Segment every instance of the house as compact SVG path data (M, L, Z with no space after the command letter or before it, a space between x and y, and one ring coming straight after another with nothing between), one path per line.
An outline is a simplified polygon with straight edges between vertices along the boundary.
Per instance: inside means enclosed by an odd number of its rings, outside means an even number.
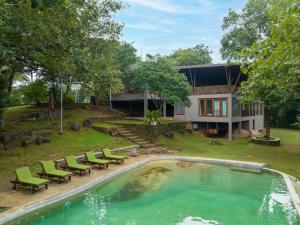
M251 131L260 129L264 127L264 106L262 102L256 101L250 104L242 105L239 101L238 90L241 82L246 80L246 76L240 71L240 66L233 64L209 64L205 65L194 65L177 67L181 73L185 74L192 87L192 91L189 97L192 104L188 107L179 102L173 106L164 101L163 106L163 112L164 116L170 116L177 120L184 121L188 121L192 123L194 128L199 128L206 129L207 132L211 132L217 134L222 133L227 134L229 140L232 140L232 134L234 129L243 129ZM151 96L146 93L137 93L131 89L128 81L125 81L125 91L122 93L114 94L111 99L113 107L124 110L130 113L134 116L142 116L147 110L155 108L151 100Z

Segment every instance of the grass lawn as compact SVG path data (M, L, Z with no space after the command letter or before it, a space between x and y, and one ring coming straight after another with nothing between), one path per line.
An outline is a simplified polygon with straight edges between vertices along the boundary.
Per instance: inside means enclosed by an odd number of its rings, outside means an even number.
M6 151L0 153L0 191L11 187L9 180L14 177L14 169L23 166L29 166L34 173L40 171L40 166L38 162L41 160L59 159L70 154L79 155L88 150L99 151L101 148L106 147L112 148L128 146L134 144L130 141L120 137L112 137L103 133L94 130L91 128L89 129L83 129L79 132L68 130L62 135L58 134L54 134L50 143L39 145L31 145L30 147L26 148L19 147Z
M35 121L31 121L27 120L26 116L33 112L45 112L49 109L46 107L40 107L28 105L24 105L26 106L21 106L11 107L6 110L4 115L5 119L5 130L9 132L16 131L20 131L20 129L35 129L39 128L39 129L43 128L48 129L58 129L60 125L60 115L57 111L58 116L53 120L48 119L50 118L45 118ZM75 109L71 110L64 110L63 114L64 120L64 127L69 128L73 122L77 122L82 123L86 118L107 116L99 112L84 110L86 109Z
M214 139L201 136L194 134L175 134L174 139L168 139L162 136L155 143L168 146L179 151L179 155L190 155L208 157L217 158L232 159L267 163L269 167L285 172L300 179L300 131L285 129L272 129L272 136L279 137L282 141L282 146L278 147L259 145L250 143L249 138L244 138L239 140L235 140L231 142L224 139ZM222 143L224 145L210 145L211 140L216 140Z

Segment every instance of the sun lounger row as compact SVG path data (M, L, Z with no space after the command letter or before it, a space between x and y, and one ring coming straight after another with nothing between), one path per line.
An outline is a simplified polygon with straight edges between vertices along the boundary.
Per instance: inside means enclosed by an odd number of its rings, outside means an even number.
M82 162L86 164L77 163L75 156L71 155L65 157L65 165L62 167L64 170L57 169L53 161L41 161L42 172L38 173L41 178L33 177L29 167L22 167L15 170L16 179L10 182L14 183L13 189L16 191L17 185L26 186L30 186L33 194L38 189L44 188L47 189L48 187L49 180L42 178L44 177L53 179L53 178L57 179L59 183L66 180L71 181L72 172L76 172L80 174L86 173L90 174L92 166L96 166L100 168L108 168L109 160L114 161L118 163L124 163L126 156L122 155L116 155L112 154L108 148L102 149L103 155L103 159L96 158L95 153L91 151L85 153L85 158ZM64 171L68 169L70 171Z

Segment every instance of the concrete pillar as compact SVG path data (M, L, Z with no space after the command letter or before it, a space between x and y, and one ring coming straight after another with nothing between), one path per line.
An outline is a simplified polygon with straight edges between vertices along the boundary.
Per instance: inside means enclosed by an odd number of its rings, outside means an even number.
M252 133L253 127L253 120L249 120L249 129Z
M238 124L239 133L241 133L242 126L242 122L240 121Z
M148 91L145 91L144 94L144 118L148 117L147 116L148 108Z
M166 117L167 115L167 104L165 98L163 101L163 117Z
M232 95L230 95L228 99L228 121L229 119L228 126L228 140L232 140L232 108L233 110L232 105Z
M232 138L232 122L229 122L228 125L228 140L230 140L231 142Z

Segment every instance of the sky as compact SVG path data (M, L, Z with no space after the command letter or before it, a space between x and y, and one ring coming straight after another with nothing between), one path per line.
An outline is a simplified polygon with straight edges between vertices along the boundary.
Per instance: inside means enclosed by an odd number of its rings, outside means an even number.
M122 40L133 44L138 49L138 55L144 58L146 54L155 54L168 55L179 48L186 48L193 47L201 43L207 45L212 53L213 63L222 63L223 61L219 52L220 46L220 41L224 33L221 29L223 18L228 13L229 7L237 12L241 10L247 0L123 0L128 7L124 8L116 17L118 21L124 24Z

